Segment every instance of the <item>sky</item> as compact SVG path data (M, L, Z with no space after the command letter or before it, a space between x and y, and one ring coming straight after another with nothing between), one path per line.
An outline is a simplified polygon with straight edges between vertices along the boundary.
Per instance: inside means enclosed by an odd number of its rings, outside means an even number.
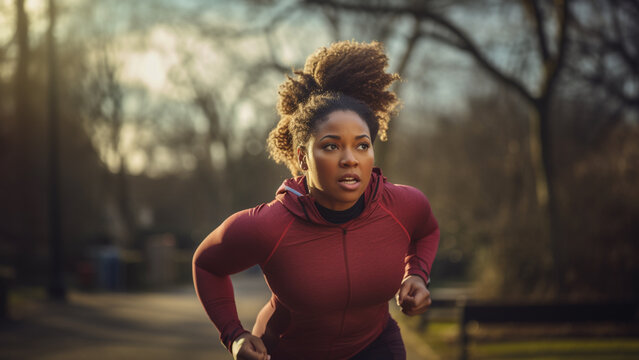
M94 139L103 159L114 172L119 168L119 152L125 153L129 169L134 174L147 170L152 157L158 175L178 164L184 164L187 170L193 163L185 153L172 155L161 146L149 153L147 148L153 137L145 136L146 122L136 120L150 104L174 104L177 108L190 104L191 108L183 111L191 127L202 133L207 130L208 122L192 105L194 84L208 90L219 102L220 113L239 135L252 129L273 126L277 87L284 79L284 74L265 70L256 75L249 72L255 65L273 58L286 66L301 66L306 56L319 47L329 45L333 39L326 19L314 11L294 11L287 13L269 37L260 31L239 37L232 36L234 30L256 29L268 22L278 9L285 8L292 1L283 1L275 10L264 13L258 8L244 6L242 1L164 0L141 0L134 2L122 0L58 0L61 15L57 32L59 41L70 38L83 38L94 59L107 55L118 68L118 76L124 88L132 93L146 92L145 96L128 96L125 102L125 117L128 123L122 129L122 140L117 148L110 148L102 138ZM469 94L491 91L491 83L475 71L471 61L457 51L431 42L422 42L419 46L418 60L411 63L402 90L405 117L404 126L434 127L438 115L465 111L465 99ZM486 13L481 18L452 10L449 15L471 29L482 29L472 34L479 39L489 39L503 30L490 18L506 11L508 20L516 30L522 15L509 9ZM397 66L411 28L410 18L395 30L386 46L391 71ZM46 32L46 0L26 0L27 11L31 17L31 32L34 40ZM13 0L0 0L0 41L10 38L15 19ZM361 21L344 20L341 29L342 39L367 40ZM507 66L508 57L495 41L492 59ZM222 158L219 147L210 151L220 167ZM230 151L240 154L243 144L239 142L240 147Z

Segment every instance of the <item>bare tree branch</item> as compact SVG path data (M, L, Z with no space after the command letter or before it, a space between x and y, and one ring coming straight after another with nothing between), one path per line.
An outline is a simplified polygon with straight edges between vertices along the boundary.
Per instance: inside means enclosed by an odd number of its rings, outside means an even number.
M535 104L537 99L520 81L506 74L495 66L479 48L471 38L460 28L444 17L425 8L414 6L398 6L370 5L366 3L357 3L359 4L346 3L330 0L304 0L305 3L312 4L331 6L345 10L382 14L395 15L411 15L420 20L429 20L441 26L455 36L459 41L459 45L454 46L465 51L474 58L481 67L492 75L500 82L513 89L529 102Z
M543 64L549 61L550 55L547 42L548 42L547 37L545 30L544 22L539 5L538 0L524 0L525 8L529 11L532 16L533 22L535 29L536 36L536 40L540 50L541 58Z
M291 72L292 68L291 66L287 66L285 65L277 59L276 55L275 47L271 38L271 33L265 33L265 40L267 44L267 49L269 53L269 58L270 58L269 62L264 62L264 68L274 70L281 73L287 73Z
M15 35L17 35L14 31L14 33L11 37L4 45L0 47L0 62L4 61L7 53L16 40L17 36Z
M396 71L400 76L404 76L406 71L407 66L411 58L417 44L422 35L421 28L421 23L418 19L414 19L414 23L412 33L408 39L406 48L404 54L401 59Z
M557 26L558 30L556 44L557 42L557 53L554 58L549 59L544 65L544 71L545 75L541 89L541 93L545 96L551 96L550 91L554 88L554 84L556 81L560 70L564 63L566 51L567 35L568 9L567 0L555 0L555 3L557 15Z
M618 16L619 11L611 10L611 18L613 27L614 35L613 39L608 39L607 43L610 50L618 52L630 68L631 69L639 69L639 59L635 58L631 55L627 45L624 40L624 33L621 27Z
M199 24L198 27L202 35L207 36L234 38L245 37L253 35L257 35L271 32L287 18L291 17L296 11L301 10L297 4L292 3L274 12L274 13L265 25L241 29L229 29L228 26L207 26L203 24Z
M633 2L611 1L607 6L597 9L602 16L609 20L606 27L602 24L592 24L587 18L583 19L576 16L570 16L570 25L574 31L576 58L580 58L583 64L571 64L569 68L571 75L588 83L593 87L602 89L626 107L639 108L639 96L628 92L628 83L636 82L639 77L639 58L633 54L631 45L624 41L626 37L630 39L638 32L635 23L622 23L621 14L634 11L626 6L635 4ZM615 60L614 67L610 65L610 58ZM592 64L595 66L585 66Z

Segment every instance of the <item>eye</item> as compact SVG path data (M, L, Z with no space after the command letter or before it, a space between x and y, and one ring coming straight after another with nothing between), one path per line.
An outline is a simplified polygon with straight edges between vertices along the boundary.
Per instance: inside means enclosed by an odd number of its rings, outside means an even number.
M332 151L337 149L337 145L332 143L330 143L323 146L323 149L328 151Z
M368 143L360 143L357 147L357 149L362 150L367 150L371 147L370 146Z

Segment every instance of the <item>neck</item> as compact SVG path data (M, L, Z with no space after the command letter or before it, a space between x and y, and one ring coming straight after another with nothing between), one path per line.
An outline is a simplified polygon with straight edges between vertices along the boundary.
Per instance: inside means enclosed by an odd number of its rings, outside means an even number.
M323 218L327 221L332 223L339 224L345 223L359 216L364 210L365 204L364 194L362 194L358 200L351 207L341 211L332 210L325 207L320 204L316 201L315 204L318 211Z

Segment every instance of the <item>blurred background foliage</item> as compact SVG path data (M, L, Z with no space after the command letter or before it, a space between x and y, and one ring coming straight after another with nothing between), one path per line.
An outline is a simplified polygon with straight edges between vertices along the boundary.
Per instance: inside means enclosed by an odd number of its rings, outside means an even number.
M402 111L393 119L388 142L376 144L376 161L391 182L415 185L428 196L443 233L433 272L434 284L470 284L479 296L546 299L637 299L639 295L639 27L639 4L629 0L588 1L412 0L242 0L234 1L108 0L0 0L0 266L13 272L17 285L47 285L51 262L60 261L66 285L95 287L100 249L115 248L121 261L130 265L117 287L136 290L146 282L132 280L136 262L148 262L150 240L169 233L182 280L188 281L190 255L199 242L230 213L271 200L278 185L290 175L284 167L275 165L265 154L265 136L276 122L277 85L315 49L339 40L382 41L390 58L390 71L398 72L404 80L394 86L403 101ZM59 214L62 260L52 259L56 227L51 225L52 213ZM60 199L51 196L52 176L60 180L55 189ZM52 130L59 134L59 146L50 146ZM58 159L57 172L50 169L51 159Z

